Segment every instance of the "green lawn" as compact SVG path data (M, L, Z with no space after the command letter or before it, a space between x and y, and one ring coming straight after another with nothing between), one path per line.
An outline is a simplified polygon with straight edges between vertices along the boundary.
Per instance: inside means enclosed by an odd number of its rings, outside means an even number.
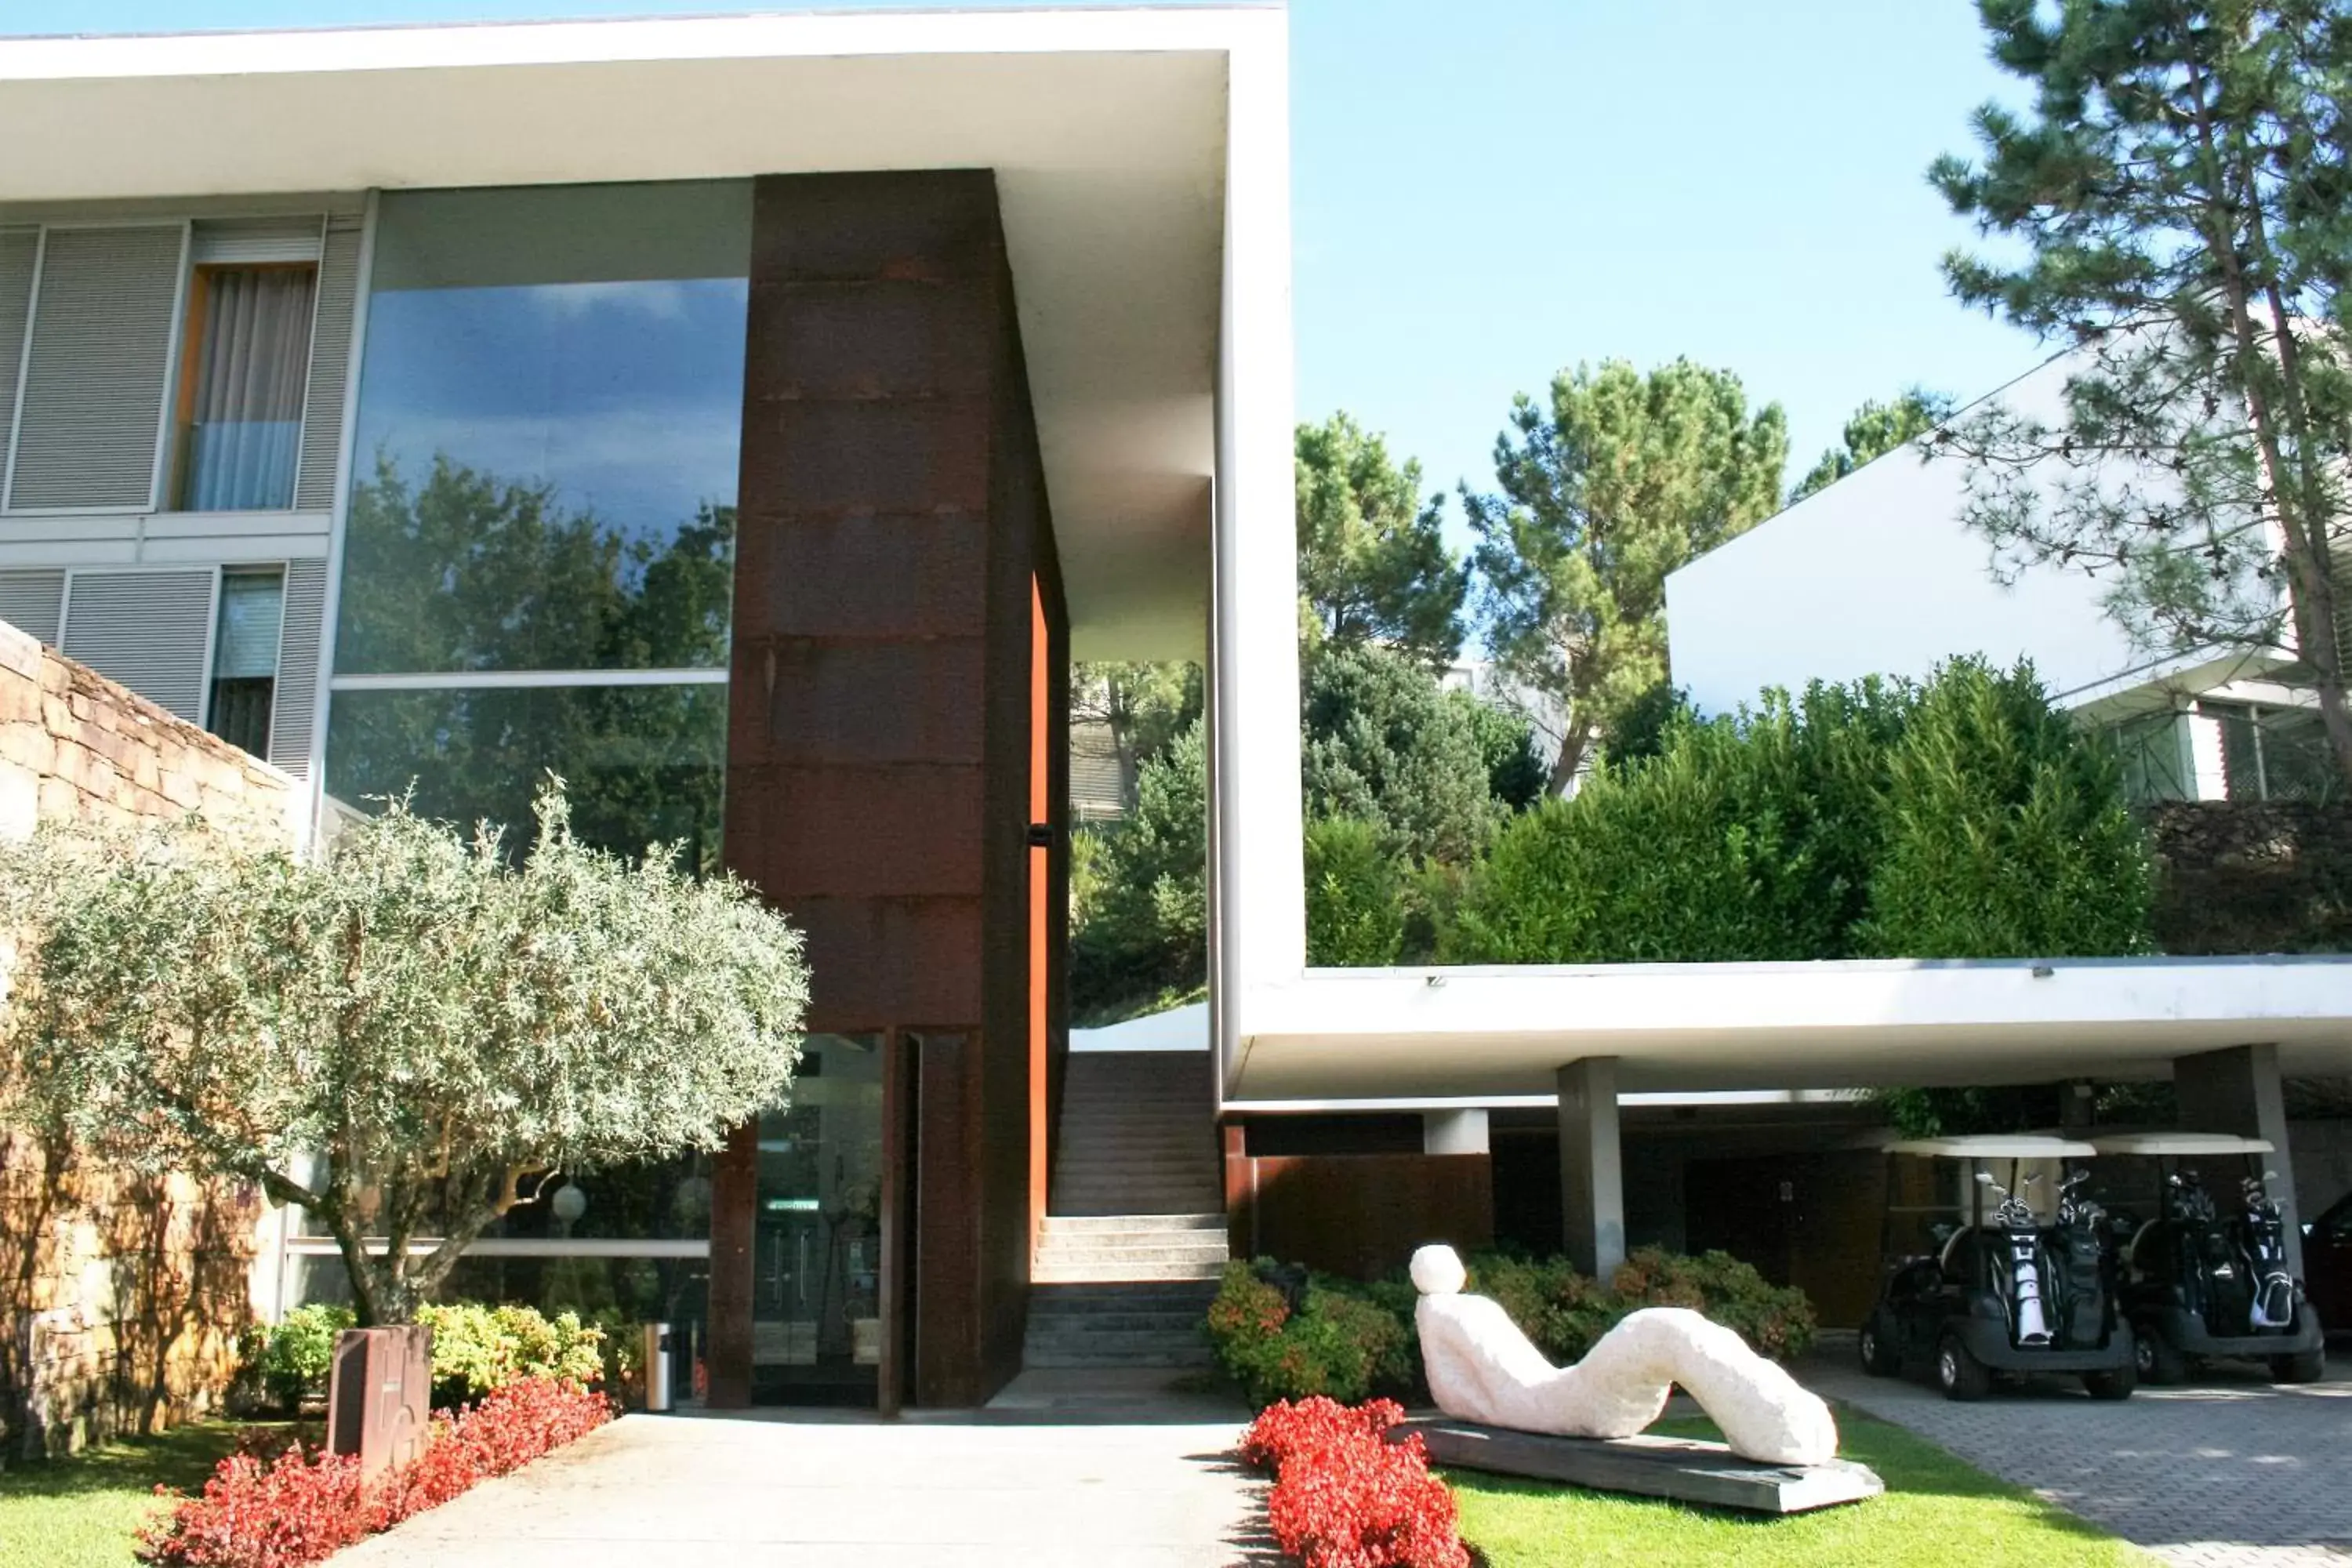
M1464 1538L1483 1552L1490 1568L1552 1568L1556 1565L1637 1565L1731 1564L1796 1568L1823 1564L1988 1568L2145 1568L2156 1560L2099 1529L1983 1473L1898 1427L1843 1409L1839 1416L1844 1456L1873 1467L1888 1486L1885 1497L1781 1520L1704 1510L1668 1502L1570 1491L1468 1471L1445 1472L1458 1500ZM1715 1436L1704 1422L1667 1422L1655 1430L1675 1436Z
M205 1422L179 1427L161 1436L97 1447L64 1460L11 1465L0 1474L0 1568L126 1568L132 1563L133 1533L157 1510L156 1485L197 1490L249 1426L226 1422Z

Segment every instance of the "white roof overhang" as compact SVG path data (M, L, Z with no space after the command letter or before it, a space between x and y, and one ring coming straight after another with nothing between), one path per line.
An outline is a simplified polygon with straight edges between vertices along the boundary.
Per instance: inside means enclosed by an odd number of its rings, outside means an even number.
M0 41L0 211L90 200L725 177L804 172L988 167L996 173L1048 488L1080 658L1199 658L1205 635L1223 244L1229 58L1241 49L1282 48L1282 12L1244 6L1128 10L868 13Z
M1963 1136L1900 1140L1885 1144L1885 1152L1936 1158L2035 1160L2089 1158L2100 1152L2092 1143L2043 1135L1970 1135Z
M2187 1132L2155 1132L2147 1133L2098 1136L2091 1141L2097 1152L2105 1155L2150 1157L2197 1157L2268 1154L2276 1152L2271 1141L2223 1134Z
M1227 1073L1228 1102L1509 1097L1554 1093L1558 1067L1582 1058L1615 1058L1622 1092L1974 1085L2166 1077L2175 1057L2245 1044L2276 1044L2283 1071L2305 1075L2352 1072L2352 960L2330 958L2165 959L1790 963L1308 971L1294 982L1254 987L1243 1000L1239 1047Z

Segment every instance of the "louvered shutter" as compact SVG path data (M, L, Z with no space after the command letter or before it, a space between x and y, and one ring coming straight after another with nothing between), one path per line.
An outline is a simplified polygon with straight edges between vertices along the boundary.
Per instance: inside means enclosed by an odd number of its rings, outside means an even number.
M60 569L0 570L0 619L47 644L54 646L58 640L66 573Z
M7 505L15 509L143 508L152 504L154 470L184 249L183 225L49 229L45 236Z
M60 651L192 722L201 722L209 673L205 664L214 609L215 571L208 569L75 573L71 575Z
M0 228L0 482L5 482L9 433L13 426L18 379L31 302L31 291L39 253L39 231L35 227Z
M267 761L296 778L309 778L320 668L326 565L318 560L289 563L285 576L282 625Z
M316 261L320 254L321 220L316 216L290 217L254 217L200 220L194 225L191 240L192 263L232 266L289 261Z
M324 511L332 509L354 322L362 222L357 216L329 217L320 268L299 465L294 504L298 510Z

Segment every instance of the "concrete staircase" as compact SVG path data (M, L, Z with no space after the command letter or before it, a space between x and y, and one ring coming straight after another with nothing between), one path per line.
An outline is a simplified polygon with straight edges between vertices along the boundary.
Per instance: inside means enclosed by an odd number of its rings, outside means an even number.
M1202 1052L1074 1053L1068 1058L1048 1212L1056 1216L1104 1216L1127 1215L1223 1214L1223 1194L1215 1150L1210 1058Z
M1039 1368L1186 1368L1208 1364L1201 1321L1228 1252L1220 1173L1214 1151L1209 1059L1202 1053L1075 1053L1069 1059L1047 1216L1042 1224L1034 1261L1024 1364Z

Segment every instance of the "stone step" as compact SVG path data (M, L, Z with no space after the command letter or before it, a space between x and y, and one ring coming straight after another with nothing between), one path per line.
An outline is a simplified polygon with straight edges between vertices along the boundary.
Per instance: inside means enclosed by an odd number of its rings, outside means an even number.
M1227 1217L1221 1210L1192 1213L1143 1213L1132 1215L1049 1215L1041 1219L1041 1230L1045 1234L1098 1234L1107 1232L1140 1231L1224 1230Z
M1175 1311L1150 1313L1046 1314L1033 1310L1029 1322L1029 1334L1032 1341L1056 1336L1105 1334L1173 1336L1180 1339L1197 1337L1201 1329L1205 1309L1200 1311Z
M1041 1368L1067 1369L1162 1368L1178 1371L1213 1365L1213 1354L1208 1346L1196 1344L1188 1346L1115 1347L1100 1350L1042 1346L1024 1350L1024 1365Z
M1024 1365L1044 1369L1063 1370L1096 1370L1144 1369L1185 1371L1214 1365L1213 1355L1204 1345L1182 1352L1119 1352L1098 1354L1044 1350L1034 1355L1024 1352Z
M1129 1259L1062 1262L1042 1258L1033 1267L1032 1282L1040 1284L1136 1282L1167 1280L1215 1280L1221 1275L1224 1259L1212 1259L1141 1261Z
M1215 1284L1190 1281L1070 1284L1035 1287L1031 1292L1032 1310L1081 1309L1107 1310L1141 1310L1204 1311L1216 1295Z
M1132 1247L1039 1249L1034 1260L1034 1269L1045 1270L1097 1265L1145 1265L1165 1263L1202 1263L1221 1266L1229 1257L1229 1249L1223 1242L1198 1247Z

